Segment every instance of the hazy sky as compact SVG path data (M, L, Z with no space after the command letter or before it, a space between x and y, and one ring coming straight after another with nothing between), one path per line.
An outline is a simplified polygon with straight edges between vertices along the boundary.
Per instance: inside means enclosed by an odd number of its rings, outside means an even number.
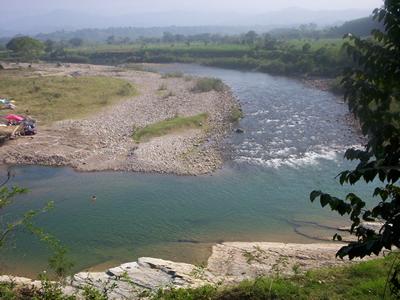
M213 12L228 11L246 13L261 13L291 7L299 7L316 10L327 9L334 9L338 10L351 8L366 9L372 9L381 5L384 0L248 0L246 1L240 0L139 0L0 0L0 10L3 13L16 13L23 15L36 14L40 12L44 13L55 10L69 10L99 13L106 15L127 14L144 12L167 11L215 11Z

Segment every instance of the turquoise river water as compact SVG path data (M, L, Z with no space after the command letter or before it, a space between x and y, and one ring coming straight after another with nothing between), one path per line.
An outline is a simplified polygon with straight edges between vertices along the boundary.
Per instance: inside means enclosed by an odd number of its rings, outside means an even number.
M168 65L159 68L165 72L180 70L188 74L218 77L230 86L242 105L245 115L239 126L245 130L244 134L233 134L226 139L227 147L231 149L232 157L222 169L211 175L194 177L116 172L79 173L67 168L54 168L34 166L11 167L13 178L12 183L29 188L30 192L5 211L5 219L31 209L40 208L50 200L55 202L55 209L38 217L36 223L61 240L69 249L74 265L74 271L87 270L99 270L135 259L141 255L194 263L204 262L210 253L211 245L223 241L275 241L308 243L328 238L336 231L330 228L343 224L343 219L309 201L308 196L313 189L320 189L340 196L350 191L355 191L364 196L370 195L370 190L365 186L348 187L342 188L335 177L340 171L351 166L343 160L343 150L359 143L358 135L346 122L347 107L339 99L331 94L308 87L299 81L253 72L244 72L191 65ZM13 235L10 243L0 253L0 272L18 275L34 276L47 268L48 249L26 232L20 231ZM94 203L90 199L93 194L98 196Z

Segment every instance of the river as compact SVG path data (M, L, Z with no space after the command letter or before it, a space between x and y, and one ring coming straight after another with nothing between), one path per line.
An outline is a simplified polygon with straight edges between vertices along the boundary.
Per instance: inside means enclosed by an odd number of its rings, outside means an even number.
M54 168L34 166L24 166L12 167L13 183L30 189L30 193L17 199L16 203L6 210L5 218L33 209L41 208L50 200L55 202L55 209L36 218L36 223L61 240L69 249L70 256L74 262L74 271L87 270L99 270L135 259L140 256L149 256L199 264L206 260L212 244L222 241L257 241L312 242L332 236L335 231L328 228L342 225L345 220L309 201L309 193L314 189L319 189L342 196L347 192L356 191L362 196L368 196L371 191L365 186L341 187L335 177L340 171L352 166L342 158L345 148L361 143L357 133L346 121L347 107L334 95L307 86L296 80L254 72L245 72L192 65L175 64L158 67L164 72L181 70L187 74L220 78L229 85L241 103L245 116L238 125L244 130L243 134L232 133L225 142L232 151L232 159L226 163L223 169L211 175L195 177L182 177L171 175L141 174L117 172L79 173L67 168ZM1 273L11 273L17 275L34 276L46 268L49 252L45 246L23 230L13 235L11 242L1 253L0 264ZM92 194L97 196L96 202L91 200Z

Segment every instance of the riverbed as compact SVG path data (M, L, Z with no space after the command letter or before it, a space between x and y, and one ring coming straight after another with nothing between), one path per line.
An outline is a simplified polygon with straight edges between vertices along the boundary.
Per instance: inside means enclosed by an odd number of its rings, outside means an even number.
M164 72L180 70L191 75L221 78L230 87L241 104L245 116L238 125L244 132L240 134L232 132L226 139L227 161L222 169L212 174L198 177L117 172L80 173L68 168L55 168L32 166L11 167L14 177L11 183L30 188L30 194L19 198L5 213L13 215L32 209L41 207L51 200L55 202L55 209L37 218L37 223L58 238L69 248L75 271L86 270L99 270L128 261L133 261L140 256L149 256L183 262L198 263L204 262L210 253L211 245L223 241L253 241L309 243L328 239L336 232L332 228L342 225L344 220L310 202L307 195L314 189L320 189L340 196L355 189L350 187L341 188L335 176L342 170L352 166L342 158L345 148L361 144L358 131L348 121L347 108L341 99L327 92L311 88L296 80L253 72L245 72L189 65L168 65L157 68ZM19 232L12 237L12 243L1 253L0 272L18 275L33 276L46 268L49 253L45 246L27 233ZM362 196L370 195L370 190L364 186L357 186L356 191Z

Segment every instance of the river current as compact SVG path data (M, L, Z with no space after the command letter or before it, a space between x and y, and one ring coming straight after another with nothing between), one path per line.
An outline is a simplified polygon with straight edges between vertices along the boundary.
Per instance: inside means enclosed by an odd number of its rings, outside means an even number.
M170 175L140 174L118 172L78 173L68 168L53 168L33 166L12 167L13 183L30 189L30 193L22 197L6 211L5 218L28 210L43 207L50 199L56 203L52 211L37 217L37 223L62 241L68 248L76 271L87 269L99 270L135 259L140 256L150 256L193 263L205 262L212 244L223 241L254 241L313 242L326 239L333 235L335 226L342 225L345 220L309 201L308 196L313 189L320 189L342 197L346 192L355 191L364 197L371 193L367 186L341 187L335 177L340 171L352 166L343 159L344 149L361 143L357 133L346 121L347 108L341 99L331 94L307 86L296 80L254 72L245 72L192 65L175 64L158 67L163 72L181 71L191 75L217 77L229 85L241 104L245 116L238 125L245 131L241 134L233 133L225 140L232 150L232 159L226 163L223 169L211 175L196 177L182 177ZM34 276L46 268L49 250L28 233L22 231L14 234L9 245L0 252L0 273ZM94 203L91 199L94 194L98 197Z

